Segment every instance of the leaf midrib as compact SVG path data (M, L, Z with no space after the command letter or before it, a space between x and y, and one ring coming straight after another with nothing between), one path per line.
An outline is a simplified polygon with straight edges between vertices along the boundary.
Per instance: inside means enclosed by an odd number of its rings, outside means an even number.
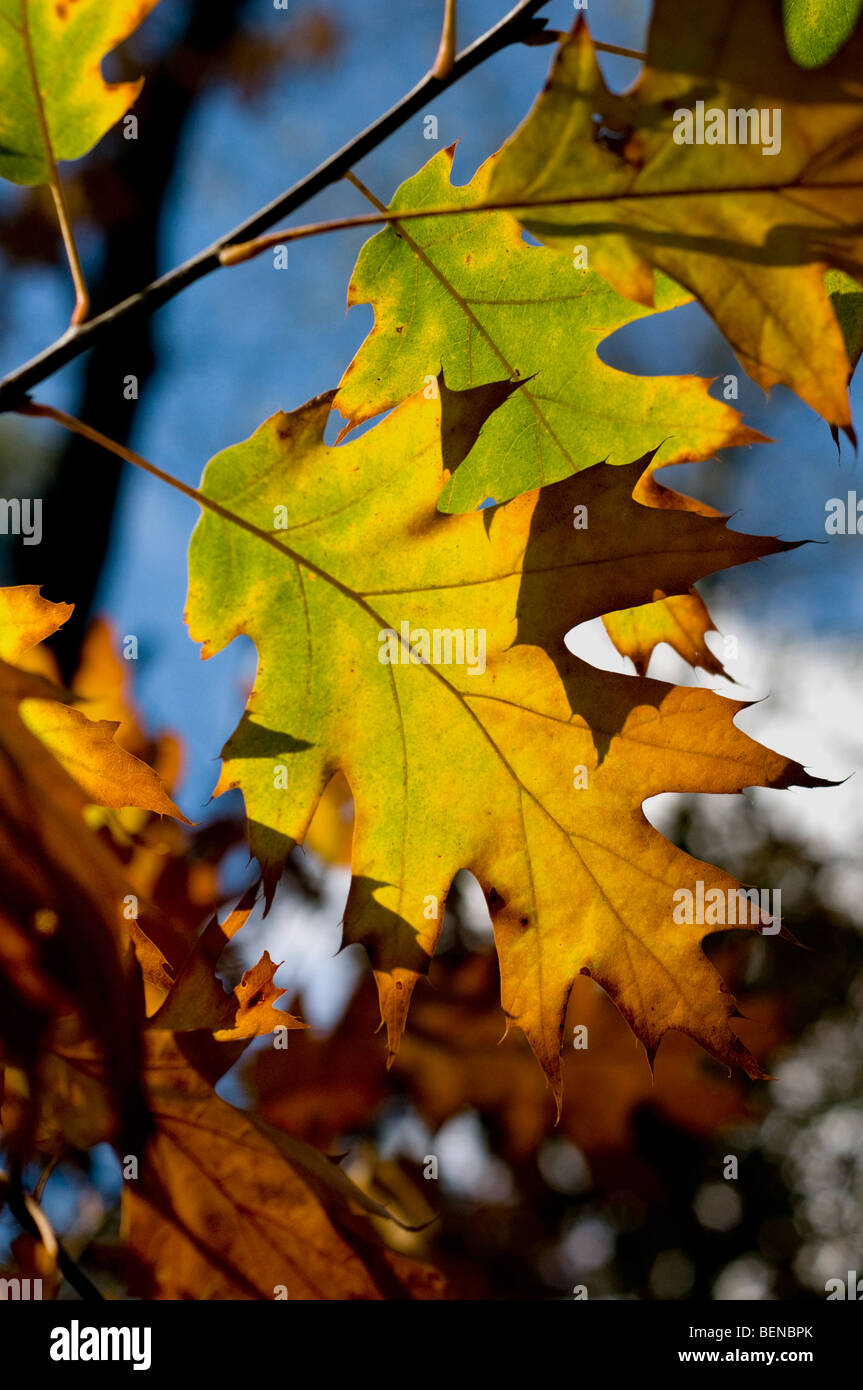
M20 31L34 97L34 107L43 141L52 187L58 186L59 180L58 168L48 125L30 33L29 20L29 8L30 0L20 0L20 7L22 26Z

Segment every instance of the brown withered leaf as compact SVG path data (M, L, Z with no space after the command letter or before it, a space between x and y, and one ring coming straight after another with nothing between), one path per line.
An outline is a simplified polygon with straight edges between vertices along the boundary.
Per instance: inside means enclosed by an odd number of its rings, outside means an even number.
M124 1230L132 1258L130 1270L133 1288L145 1298L194 1299L385 1300L442 1298L445 1294L444 1279L433 1269L388 1249L376 1236L362 1213L374 1205L341 1174L336 1164L308 1146L260 1126L255 1119L220 1100L195 1068L186 1064L179 1041L167 1033L151 1033L147 1048L148 1094L158 1128L141 1162L140 1177L124 1187Z
M290 1029L304 1026L295 1017L273 1007L284 992L273 984L277 968L266 951L258 963L245 973L239 985L231 992L225 991L215 972L218 961L227 944L245 924L254 906L259 885L252 885L223 923L214 915L201 933L179 971L168 997L148 1022L149 1029L173 1032L201 1030L211 1033L218 1042L246 1039L272 1032L278 1027Z
M138 1028L144 1000L137 996L128 945L130 934L139 950L144 971L157 986L169 983L166 958L137 921L122 918L129 887L116 860L85 823L86 797L51 753L21 720L19 710L22 699L45 696L45 681L0 661L0 859L5 867L0 882L0 1022L5 1058L34 1073L46 1037L61 1016L76 1017L100 1043L109 1059L107 1083L123 1132L139 1131L142 1122L137 1080ZM26 1149L29 1134L17 1138ZM158 922L149 926L158 937Z

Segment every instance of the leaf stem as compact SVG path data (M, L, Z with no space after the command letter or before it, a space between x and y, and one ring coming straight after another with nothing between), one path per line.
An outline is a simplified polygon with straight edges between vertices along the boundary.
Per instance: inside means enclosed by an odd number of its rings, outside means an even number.
M50 186L58 221L75 291L75 305L71 319L71 324L76 327L87 319L90 307L89 293L87 288L61 183L55 165L53 178Z
M352 170L348 170L344 175L345 181L350 183L375 207L383 213L387 212L386 205L380 201Z
M637 202L675 198L746 194L750 196L786 190L796 185L786 181L754 187L735 186L672 190L662 189L568 196L557 194L541 198L484 200L473 204L399 210L395 211L384 209L378 212L328 220L274 231L247 242L234 243L218 253L221 264L230 266L247 261L276 245L332 232L379 224L448 216L461 216L492 211L522 211L546 207L565 207L600 203ZM848 191L857 186L852 183L841 182L836 184L818 183L819 190L828 188ZM627 228L627 235L637 236L640 228ZM365 192L354 177L349 181Z
M635 60L647 62L647 53L620 46L601 42L593 40L592 43L594 50L606 53L630 58Z
M446 77L452 70L455 57L456 41L456 0L445 0L445 9L442 32L439 49L432 70L432 75L439 79Z
M105 449L121 459L143 470L198 504L215 512L224 519L232 521L259 535L258 529L205 496L196 489L182 482L126 447L66 412L47 404L29 401L18 407L17 414L52 420L72 432Z
M33 95L35 111L43 143L50 176L48 181L51 191L76 295L76 300L71 322L74 327L83 322L89 313L89 297L65 200L43 101L42 91L30 34L28 6L24 4L21 8L21 34Z
M0 411L19 409L29 390L84 352L97 340L113 331L119 324L138 316L149 315L201 278L221 268L220 252L235 242L251 240L341 178L347 169L370 153L437 95L501 50L544 32L545 20L536 18L536 13L548 0L520 0L500 21L458 55L446 77L437 77L432 70L389 110L300 181L233 230L179 266L90 320L73 325L65 335L0 381Z
M90 312L90 298L83 272L74 233L63 193L63 184L55 166L56 182L51 178L51 194L53 198L65 250L65 257L68 261L72 277L72 283L75 287L75 308L72 312L71 325L82 324Z

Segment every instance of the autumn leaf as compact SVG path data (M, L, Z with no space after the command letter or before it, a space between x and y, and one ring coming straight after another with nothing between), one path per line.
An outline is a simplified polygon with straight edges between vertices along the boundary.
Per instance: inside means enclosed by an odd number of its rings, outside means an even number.
M165 791L155 770L122 747L114 738L120 721L89 719L85 713L58 701L53 695L49 698L26 698L18 711L25 724L53 754L95 805L112 808L136 807L185 821L184 816ZM0 649L15 661L27 655L31 648L62 626L72 612L72 606L42 599L37 585L0 589Z
M0 9L0 154L0 176L23 186L55 182L57 161L77 159L87 153L128 110L139 93L143 80L109 84L101 76L101 60L140 24L158 0L4 0Z
M156 773L139 759L128 753L114 740L118 724L113 721L93 721L76 709L47 700L27 700L22 708L22 718L27 725L55 755L94 804L111 808L136 807L186 820L181 811L166 794Z
M817 67L827 62L849 38L860 18L863 0L783 0L783 21L788 50L795 62L806 68Z
M685 0L657 0L652 14L646 65L632 91L618 96L606 87L584 22L562 42L548 82L529 116L497 158L488 191L495 202L542 204L519 212L520 221L541 241L571 256L574 242L587 246L590 264L621 293L648 307L654 301L653 268L660 268L692 292L712 316L749 374L766 390L778 382L788 386L832 424L850 431L849 358L823 275L832 266L861 281L863 270L859 212L863 171L863 102L859 82L863 45L860 28L826 67L803 72L787 54L778 5L771 0L693 6ZM738 124L748 137L737 143Z
M645 674L656 646L666 643L693 667L701 667L714 675L726 675L723 665L712 653L706 642L706 634L714 629L713 620L698 593L694 590L690 593L667 597L658 590L652 603L604 615L603 622L610 639L619 652L632 660L639 674Z
M148 1028L175 1031L205 1030L218 1041L234 1041L272 1033L278 1028L292 1029L304 1027L300 1021L274 1006L284 992L272 983L277 968L266 951L259 962L245 973L239 985L231 992L225 991L216 974L217 963L226 945L247 922L257 894L256 884L244 896L222 924L213 916L194 943L185 961L180 967L169 995L148 1023Z
M679 852L649 826L641 802L662 791L738 791L749 785L814 785L802 769L739 733L732 719L744 706L709 693L599 672L569 654L563 638L576 623L665 594L688 593L697 577L787 545L728 531L722 519L679 507L644 507L632 495L650 461L610 469L600 466L491 510L446 518L436 508L444 480L441 415L459 415L465 436L480 433L488 407L486 388L452 394L442 382L440 402L417 394L357 441L330 449L322 442L331 396L266 421L249 440L218 455L207 467L201 489L239 522L206 509L192 539L187 621L206 658L243 632L255 642L261 664L246 715L225 749L217 793L238 785L244 792L252 846L271 896L288 851L303 839L321 792L339 768L354 795L353 883L344 916L346 942L364 942L373 959L391 1051L397 1049L414 983L428 968L455 872L468 868L483 886L495 926L505 1014L522 1028L558 1091L560 1031L573 978L588 973L609 992L652 1056L669 1027L689 1033L717 1057L759 1071L731 1028L733 1003L700 949L709 928L672 923L672 894L681 886L735 887L728 876ZM273 520L289 502L290 530L273 530ZM573 527L584 508L589 527Z
M177 1040L166 1032L148 1037L146 1079L157 1128L140 1169L140 1181L124 1184L124 1227L131 1257L131 1283L141 1297L168 1299L250 1299L328 1300L437 1299L446 1295L443 1277L427 1266L387 1248L363 1218L370 1209L388 1215L343 1176L335 1162L220 1100L195 1068L187 1064Z
M143 1009L132 988L128 943L130 936L139 952L145 975L156 988L168 982L166 958L136 920L124 921L123 909L130 888L114 858L84 821L85 795L43 743L28 728L18 713L23 700L44 694L44 680L0 661L0 857L5 868L0 883L0 1021L5 1061L11 1061L33 1076L35 1094L41 1089L40 1058L45 1041L60 1019L76 1019L100 1041L109 1060L106 1084L121 1132L131 1139L142 1134L143 1116L137 1084L138 1011ZM158 940L158 925L142 907L141 920ZM28 1135L20 1132L13 1141L16 1148L27 1148ZM23 1124L30 1124L29 1108Z
M21 585L10 587L0 588L0 659L12 664L18 664L23 656L58 630L72 614L75 605L53 602L41 596L40 585Z
M385 411L423 386L431 392L442 366L448 384L457 391L509 378L524 383L490 419L479 442L442 490L439 506L445 512L472 511L488 497L501 501L599 462L628 463L660 444L658 462L669 463L706 458L722 448L764 438L744 425L735 409L708 396L709 381L695 376L637 376L609 367L597 353L605 338L623 325L689 301L690 294L659 275L651 310L622 297L592 270L578 268L543 248L526 245L518 221L508 212L495 211L412 221L389 226L363 247L349 288L348 306L369 302L375 309L375 325L345 374L334 403L351 428ZM450 184L453 149L441 152L396 192L391 209L482 205L495 179L496 156L488 160L464 188Z
M369 1215L392 1222L394 1215L350 1181L337 1162L306 1143L219 1099L213 1087L242 1055L252 1037L304 1027L297 1018L272 1006L283 992L272 985L273 966L266 953L233 992L225 992L214 971L223 949L247 921L257 892L253 886L221 925L215 918L204 929L175 978L163 1006L148 1020L142 1034L142 1081L152 1128L143 1147L131 1154L136 1160L135 1177L123 1186L123 1221L131 1287L147 1298L363 1299L443 1297L445 1283L436 1272L387 1248L368 1223ZM105 1084L105 1054L99 1044L68 1031L53 1042L44 1070L50 1083L41 1111L42 1144L49 1153L68 1143L84 1150L114 1135L113 1105ZM278 1053L289 1072L290 1055L286 1047Z

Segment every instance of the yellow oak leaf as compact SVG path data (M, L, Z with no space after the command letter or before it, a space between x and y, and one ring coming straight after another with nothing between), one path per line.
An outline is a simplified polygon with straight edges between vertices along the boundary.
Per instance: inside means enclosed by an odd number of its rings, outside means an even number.
M667 597L658 590L652 603L604 615L603 622L610 639L619 652L632 660L639 674L645 674L653 652L662 642L667 644L693 667L700 666L712 674L727 675L723 666L706 644L706 633L715 630L711 616L699 594L694 590L690 593Z
M49 601L41 596L40 587L33 584L0 588L0 659L14 665L19 664L22 657L59 629L72 614L74 605Z
M667 490L664 505L646 506L633 496L651 462L594 468L491 509L447 517L436 510L453 435L442 432L442 416L461 419L464 440L480 435L489 407L488 387L450 394L443 382L437 401L418 393L360 439L332 448L322 442L332 394L266 421L249 440L219 454L207 467L201 488L210 502L192 538L187 622L208 657L243 632L256 643L260 666L247 711L224 751L218 792L238 785L245 795L250 841L271 896L289 850L303 840L323 789L340 769L354 796L353 881L344 916L344 941L365 943L372 957L391 1050L398 1048L411 993L434 951L451 882L461 868L476 875L489 903L500 961L504 1013L523 1029L558 1093L561 1028L573 979L587 973L606 989L652 1055L668 1028L687 1032L716 1056L761 1074L731 1027L735 1005L700 947L711 926L673 920L677 889L733 892L734 880L674 848L650 825L640 806L661 791L737 792L748 786L816 785L803 769L747 738L732 722L743 706L711 693L601 672L572 656L563 639L578 622L666 595L686 594L702 575L789 546L727 530L723 517L703 515ZM290 527L274 531L273 518L289 498Z

